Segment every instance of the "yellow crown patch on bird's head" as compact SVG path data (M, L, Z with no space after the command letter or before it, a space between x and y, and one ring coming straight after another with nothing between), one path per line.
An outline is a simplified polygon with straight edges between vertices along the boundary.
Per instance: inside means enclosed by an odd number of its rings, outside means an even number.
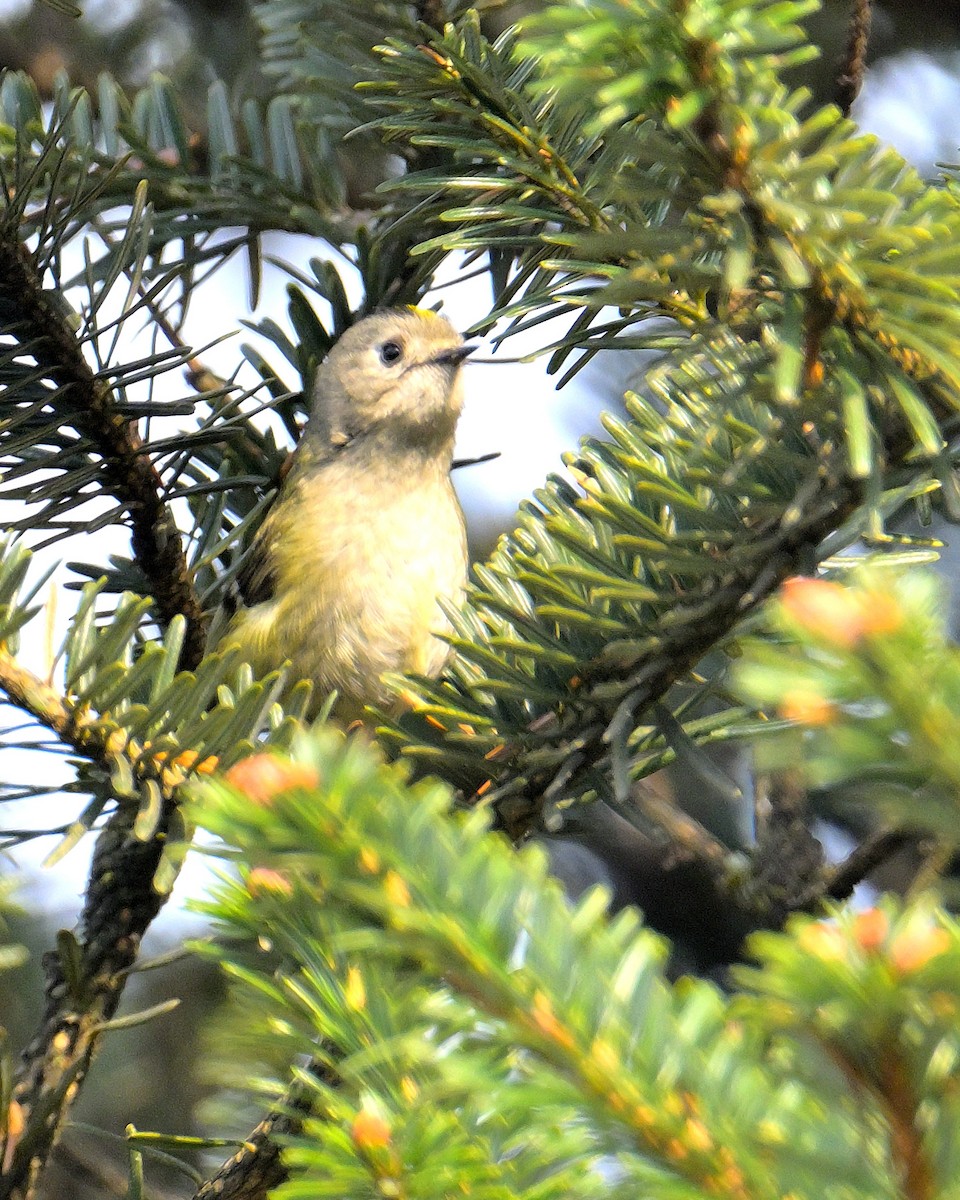
M422 318L436 318L440 315L434 310L412 305L407 305L405 310L412 314Z

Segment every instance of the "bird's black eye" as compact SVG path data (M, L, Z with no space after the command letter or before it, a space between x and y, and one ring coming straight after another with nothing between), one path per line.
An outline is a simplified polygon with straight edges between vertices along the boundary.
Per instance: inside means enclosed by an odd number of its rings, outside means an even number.
M381 345L379 353L381 361L385 366L390 366L396 363L402 358L403 352L401 345L392 341L387 341Z

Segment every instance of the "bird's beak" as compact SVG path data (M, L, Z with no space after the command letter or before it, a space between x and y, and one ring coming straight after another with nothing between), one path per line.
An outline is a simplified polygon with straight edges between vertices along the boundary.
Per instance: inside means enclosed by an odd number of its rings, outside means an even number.
M443 365L458 366L471 354L478 348L476 344L467 344L455 347L444 351L435 357L433 361L438 364Z

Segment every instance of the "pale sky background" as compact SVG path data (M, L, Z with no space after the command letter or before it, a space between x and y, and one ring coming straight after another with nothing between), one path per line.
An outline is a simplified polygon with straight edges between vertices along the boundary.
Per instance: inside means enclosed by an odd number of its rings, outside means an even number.
M609 353L600 357L569 387L558 394L538 363L494 366L472 364L466 372L466 407L458 435L458 455L474 456L498 449L501 459L454 473L469 521L491 520L502 529L509 528L519 500L541 484L550 471L560 469L560 453L575 446L579 435L596 431L595 400L585 401L587 392L602 397L602 407L615 407L636 368L635 356ZM911 53L885 62L870 74L856 115L863 126L891 142L928 174L936 161L956 161L960 132L960 80L934 59ZM40 869L39 860L53 845L48 838L16 851L12 860L24 870L21 903L53 908L64 925L74 924L78 891L83 885L93 840L89 838L53 871ZM195 297L185 338L196 346L239 327L239 319L247 317L245 266L239 258L207 285L203 297ZM490 304L487 284L467 283L443 289L444 311L460 328L483 316ZM175 898L149 935L153 946L171 936L182 937L181 910L185 897L199 892L204 872L197 856L178 882ZM49 823L50 805L67 821L80 809L76 797L41 802L33 801L5 807L4 825L41 826ZM104 562L111 549L126 548L126 536L113 530L82 543L63 544L53 550L53 556ZM258 316L269 314L286 327L286 274L267 268ZM268 249L296 265L319 253L317 243L307 238L274 237ZM245 331L203 355L213 370L232 371L239 358L239 343L252 337ZM41 619L24 639L23 658L33 669L46 670ZM549 328L542 327L505 343L501 354L512 357L532 351L549 339ZM5 776L10 779L11 767L25 779L37 771L38 756L7 753ZM75 601L76 593L60 591L57 623L60 630ZM175 397L190 394L176 372L167 383ZM283 374L280 353L267 344L259 347ZM18 723L17 713L4 709L4 725ZM58 587L69 577L64 567L54 577ZM52 771L51 758L44 756L43 772ZM0 10L16 7L7 1Z

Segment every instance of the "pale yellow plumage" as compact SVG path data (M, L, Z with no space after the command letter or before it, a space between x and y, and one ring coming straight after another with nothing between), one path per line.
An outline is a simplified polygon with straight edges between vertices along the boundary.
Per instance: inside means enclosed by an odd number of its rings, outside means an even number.
M444 318L417 308L380 312L359 322L342 337L319 369L310 420L279 496L260 529L241 581L247 603L234 614L219 644L237 646L259 675L290 660L292 677L313 679L316 709L334 689L340 694L334 713L344 721L360 716L365 705L389 706L396 698L380 677L386 672L440 673L449 647L434 635L449 628L438 601L459 602L466 581L467 555L463 517L449 477L456 423L461 409L459 366L466 352L461 338Z

